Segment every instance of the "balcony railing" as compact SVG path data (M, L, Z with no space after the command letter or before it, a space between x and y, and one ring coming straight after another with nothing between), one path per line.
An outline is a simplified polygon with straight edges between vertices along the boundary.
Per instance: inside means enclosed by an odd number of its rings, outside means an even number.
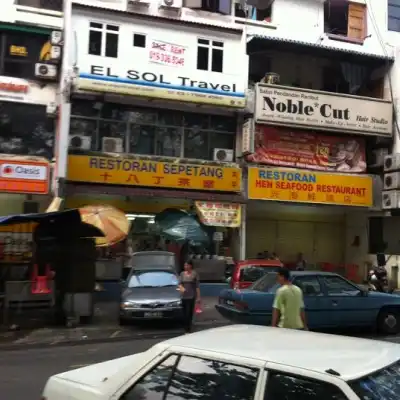
M21 6L25 6L45 10L58 11L62 11L63 4L63 0L16 0L16 4Z

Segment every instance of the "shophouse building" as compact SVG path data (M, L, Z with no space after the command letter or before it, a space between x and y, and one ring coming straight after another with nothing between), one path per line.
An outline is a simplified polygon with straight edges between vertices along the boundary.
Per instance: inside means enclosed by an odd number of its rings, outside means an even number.
M1 3L0 26L0 214L5 215L44 211L51 201L50 188L51 162L54 156L55 134L55 115L59 68L59 62L61 58L60 48L52 45L51 40L60 37L62 26L62 1L53 0L49 1L30 0L6 0ZM0 262L26 261L30 257L31 225L17 228L2 227L0 234Z
M70 95L60 107L60 141L57 171L59 194L65 198L66 208L98 203L108 203L122 209L134 223L130 243L133 250L144 249L154 235L153 228L155 214L167 208L196 210L211 230L221 232L216 235L220 255L229 255L241 259L239 230L242 204L246 202L243 192L241 167L237 164L236 140L237 132L241 133L248 76L248 60L242 25L237 26L229 20L225 23L206 24L204 18L187 17L181 4L173 2L140 2L125 4L125 8L109 5L107 9L74 2L65 36L65 75L71 84ZM217 250L211 248L209 254L216 254ZM205 11L203 17L211 14Z
M390 151L393 138L393 105L389 75L395 55L392 49L386 46L384 37L388 20L380 2L348 1L325 1L297 2L285 0L275 0L269 9L268 18L247 22L249 65L249 79L255 91L254 119L249 119L248 126L254 126L256 141L248 140L248 129L244 148L248 165L247 185L248 189L246 250L247 258L265 250L276 253L285 262L295 265L301 252L309 267L341 272L352 279L363 280L369 260L369 216L382 214L380 174L382 175L383 155Z

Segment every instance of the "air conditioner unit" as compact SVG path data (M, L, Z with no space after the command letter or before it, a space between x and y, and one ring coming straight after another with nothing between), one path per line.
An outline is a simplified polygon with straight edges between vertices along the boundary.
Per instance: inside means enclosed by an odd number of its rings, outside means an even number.
M61 44L63 35L61 31L52 31L51 34L50 41L51 45L56 45L56 46Z
M384 164L385 158L388 154L388 149L384 148L379 148L381 149L376 149L372 151L373 159L372 164L371 162L371 167L382 167Z
M39 78L45 79L49 79L53 80L57 78L57 75L58 71L57 66L49 64L40 63L36 63L35 66L35 76Z
M400 189L400 171L396 172L392 172L384 175L383 182L383 189L385 190L389 190Z
M183 4L183 1L181 0L160 0L159 7L159 8L170 9L178 10L182 8Z
M122 153L123 151L123 139L121 138L107 137L103 137L102 140L102 150L103 152L116 153Z
M69 141L69 146L71 149L80 150L90 150L91 148L91 138L90 136L78 135L71 135Z
M234 153L232 149L226 149L218 148L214 148L213 160L215 161L224 162L232 162L233 160Z
M392 209L399 209L400 207L400 191L383 191L382 194L382 208L387 210Z
M59 46L52 46L51 48L50 55L50 59L53 61L59 61L61 58L61 47Z
M389 155L384 158L384 172L388 172L393 171L400 170L400 154L392 154L394 155Z

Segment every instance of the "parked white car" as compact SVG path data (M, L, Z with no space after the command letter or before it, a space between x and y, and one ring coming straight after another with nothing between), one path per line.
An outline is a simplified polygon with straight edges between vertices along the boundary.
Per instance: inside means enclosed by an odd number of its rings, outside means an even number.
M112 360L52 376L44 388L43 399L48 400L195 400L357 400L391 400L400 399L400 344L285 329L245 325L233 325L182 336L156 344L146 352Z

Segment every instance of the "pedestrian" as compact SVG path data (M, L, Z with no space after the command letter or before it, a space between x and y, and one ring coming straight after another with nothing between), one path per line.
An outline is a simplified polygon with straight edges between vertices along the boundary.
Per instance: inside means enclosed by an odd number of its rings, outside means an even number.
M278 282L281 286L276 292L276 293L273 305L272 322L272 326L276 327L292 329L308 330L305 316L303 294L300 288L290 282L290 271L286 268L279 268L277 275Z
M296 270L300 271L304 271L306 269L306 265L307 265L303 255L303 253L298 253L297 257L296 266Z
M182 303L184 323L185 332L187 333L191 332L192 326L193 316L196 303L200 303L200 298L199 277L196 271L193 270L193 264L191 260L185 262L184 267L184 271L181 272L180 276L179 287L182 297Z

